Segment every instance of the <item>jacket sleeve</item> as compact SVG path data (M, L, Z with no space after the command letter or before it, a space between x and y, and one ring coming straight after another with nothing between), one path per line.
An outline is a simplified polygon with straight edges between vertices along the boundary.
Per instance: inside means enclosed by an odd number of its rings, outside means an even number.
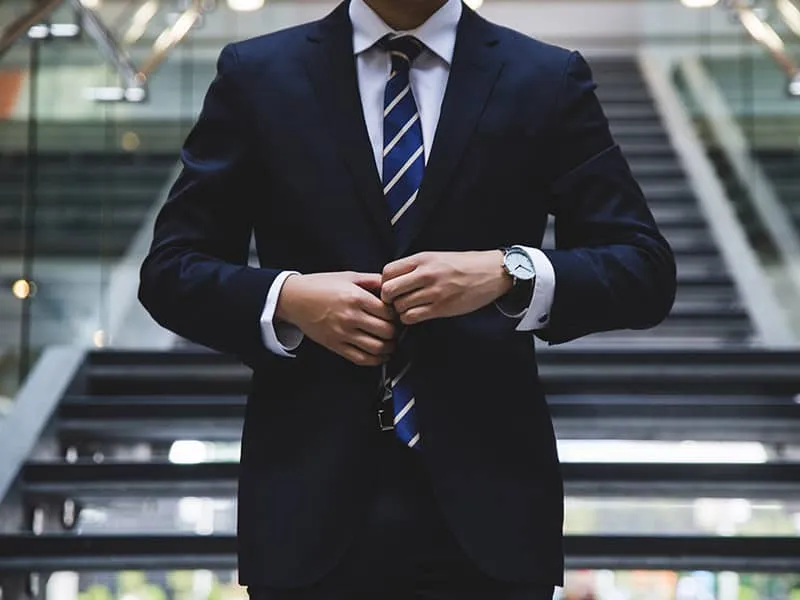
M673 253L656 226L641 189L635 180L619 147L613 140L606 117L596 96L590 68L580 54L573 53L568 62L557 106L552 194L555 223L556 250L545 250L555 270L555 291L548 328L536 332L538 336L552 344L562 343L595 332L618 329L643 329L653 327L666 318L673 304L676 285L676 271Z
M156 321L182 337L220 351L236 355L250 365L266 352L261 338L260 319L269 289L279 270L247 267L253 220L253 206L259 195L252 159L249 126L237 82L238 61L235 46L224 47L217 64L217 74L208 91L199 118L186 140L181 152L182 170L157 218L152 245L140 271L139 299Z

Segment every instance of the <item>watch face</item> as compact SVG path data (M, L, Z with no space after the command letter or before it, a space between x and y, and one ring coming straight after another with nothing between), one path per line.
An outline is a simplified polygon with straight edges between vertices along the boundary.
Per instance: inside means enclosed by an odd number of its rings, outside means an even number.
M532 262L528 254L520 250L512 250L506 255L505 263L508 270L513 276L521 280L529 280L533 278L535 274Z

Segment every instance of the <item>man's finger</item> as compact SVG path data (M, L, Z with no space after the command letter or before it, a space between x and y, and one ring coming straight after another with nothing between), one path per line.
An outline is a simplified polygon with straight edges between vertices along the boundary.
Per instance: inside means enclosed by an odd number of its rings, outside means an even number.
M432 309L433 305L429 304L422 306L417 306L408 310L400 315L401 322L406 325L411 325L435 318L435 315Z
M339 353L344 357L353 363L360 366L377 366L383 363L386 360L381 356L374 356L367 353L354 346L347 344L346 343Z
M420 253L394 261L386 265L383 270L382 277L383 284L405 274L409 273L415 269L420 263L422 257Z
M397 277L388 282L384 283L381 288L381 300L388 304L394 303L401 295L410 293L424 287L419 270L414 270L406 274Z
M393 305L397 313L401 315L414 307L427 305L433 303L433 294L431 288L420 288L416 290L400 296L395 299Z
M380 290L382 282L382 275L379 273L365 273L355 272L352 279L353 283L366 290L371 292L376 293Z
M357 325L359 329L369 334L386 341L393 340L396 336L396 329L395 324L382 318L370 315L364 315L362 322Z
M363 332L358 332L351 335L348 339L346 343L369 355L379 357L389 354L393 348L393 344L385 341Z
M360 303L362 309L369 314L382 320L391 322L395 320L396 314L394 308L388 304L382 301L382 299L374 295L367 293L363 297Z

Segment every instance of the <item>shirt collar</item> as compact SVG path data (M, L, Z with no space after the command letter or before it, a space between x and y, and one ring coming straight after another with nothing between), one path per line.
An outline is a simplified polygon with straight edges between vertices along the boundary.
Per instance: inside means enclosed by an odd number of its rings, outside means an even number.
M354 54L358 55L372 47L380 40L387 35L396 35L400 33L412 35L421 41L427 48L449 64L452 63L458 23L462 13L462 7L461 0L449 0L425 22L413 31L399 32L393 30L366 4L365 0L350 0L349 14L353 27L353 42Z

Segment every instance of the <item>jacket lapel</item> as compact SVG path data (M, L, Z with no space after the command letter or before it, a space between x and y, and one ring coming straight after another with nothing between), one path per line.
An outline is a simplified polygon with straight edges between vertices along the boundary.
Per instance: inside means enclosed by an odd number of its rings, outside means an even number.
M454 54L439 121L421 187L416 202L416 209L413 213L413 222L409 223L411 233L405 246L397 249L398 257L407 252L435 207L444 194L476 126L503 65L500 53L493 48L498 42L497 29L465 5L458 29Z
M334 12L318 23L316 30L308 36L310 49L306 56L306 67L314 85L318 100L339 142L343 157L354 179L360 204L375 227L381 242L389 254L394 254L394 238L387 210L383 198L383 192L363 115L352 43L352 28L348 13L348 3L344 2L337 7Z
M458 29L453 60L433 145L417 200L413 220L409 225L411 233L405 246L396 247L382 188L363 115L352 43L352 28L348 13L348 2L343 2L329 16L322 20L308 37L310 49L306 56L306 66L320 103L339 143L345 160L356 184L358 200L374 227L382 244L389 254L399 258L408 250L443 194L457 167L503 65L500 53L492 50L498 41L496 28L465 6Z

